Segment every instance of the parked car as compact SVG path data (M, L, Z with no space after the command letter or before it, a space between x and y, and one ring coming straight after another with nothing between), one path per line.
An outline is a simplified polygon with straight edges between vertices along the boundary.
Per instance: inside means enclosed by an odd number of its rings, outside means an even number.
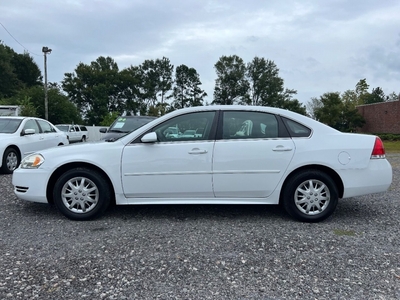
M100 128L99 131L103 134L100 140L106 140L120 137L135 130L140 127L153 120L157 117L147 116L121 116L114 121L109 128Z
M31 117L3 116L0 119L0 153L1 155L0 166L2 173L11 174L18 166L22 158L37 151L52 147L69 144L68 140L66 135L49 122L43 119Z
M84 142L88 140L89 138L88 130L87 130L86 126L81 125L67 124L58 124L56 125L55 125L58 129L66 133L67 136L69 140L69 142Z
M165 115L118 139L113 139L108 142L84 143L64 148L60 147L41 151L25 158L13 175L14 193L22 200L46 203L54 203L65 216L74 220L85 220L99 217L113 201L118 205L135 204L281 204L292 217L302 221L313 222L322 221L331 215L335 209L339 199L387 191L392 181L392 167L386 159L383 143L378 136L347 133L343 133L307 117L290 111L276 108L249 106L203 106L178 110ZM202 128L201 135L187 136L170 136L168 128L176 127L182 132L186 128Z

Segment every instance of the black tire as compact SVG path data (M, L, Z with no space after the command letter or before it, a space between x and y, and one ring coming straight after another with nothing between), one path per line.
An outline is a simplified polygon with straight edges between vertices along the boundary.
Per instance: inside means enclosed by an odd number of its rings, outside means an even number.
M12 174L14 170L18 167L21 161L21 158L19 153L16 149L12 148L7 148L3 154L1 171L6 174Z
M86 136L82 136L81 141L82 142L86 142Z
M290 178L284 188L282 196L283 205L288 214L298 220L306 222L319 222L324 220L330 216L334 211L338 202L338 193L336 185L330 176L325 173L318 170L308 170L297 174Z
M63 215L72 220L80 220L82 221L94 219L104 213L109 206L111 197L110 188L108 183L101 174L94 170L83 168L75 168L66 172L59 177L54 186L53 195L54 203ZM89 188L89 191L85 190Z

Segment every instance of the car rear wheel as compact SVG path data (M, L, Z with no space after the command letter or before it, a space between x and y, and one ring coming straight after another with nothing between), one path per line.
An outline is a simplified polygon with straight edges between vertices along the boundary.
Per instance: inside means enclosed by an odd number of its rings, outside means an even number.
M86 142L86 136L82 136L81 141L82 142Z
M332 178L325 173L318 170L308 170L297 174L288 181L284 188L283 195L283 205L286 211L293 217L301 221L310 222L319 222L329 217L334 211L338 202L338 193L337 188Z
M111 196L110 192L110 188L108 183L101 174L96 171L84 168L76 168L68 171L61 175L55 184L53 194L54 202L62 214L63 214L68 218L74 220L89 220L99 216L106 210L110 203Z
M6 174L12 174L15 169L19 166L20 162L20 158L19 154L17 150L13 148L10 148L6 149L3 156L2 165L1 170Z

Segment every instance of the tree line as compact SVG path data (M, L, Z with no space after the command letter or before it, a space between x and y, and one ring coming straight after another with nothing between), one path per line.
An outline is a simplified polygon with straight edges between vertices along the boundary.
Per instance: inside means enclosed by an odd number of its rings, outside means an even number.
M365 78L357 83L354 90L347 90L343 93L337 92L331 92L325 93L318 98L312 98L306 103L308 117L309 116L338 130L346 132L353 132L365 124L364 118L358 113L357 106L361 105L394 101L400 100L400 95L393 92L386 96L380 87L374 88L369 92L369 86Z
M284 81L279 75L279 70L274 61L257 56L250 62L246 63L237 55L230 56L221 56L214 66L216 77L212 103L205 103L206 92L201 88L200 76L195 69L182 64L175 68L167 57L153 60L146 60L141 64L120 70L117 63L110 57L101 56L89 64L79 63L73 72L64 74L64 79L59 83L48 83L48 109L49 121L53 123L82 123L108 126L118 115L146 115L159 116L179 108L212 104L221 104L230 105L235 104L279 107L307 115L342 131L351 131L363 125L363 120L356 110L356 105L393 100L397 97L395 93L386 96L380 87L368 92L369 87L365 79L360 80L354 91L347 91L343 93L327 93L317 98L313 98L305 105L299 102L295 97L298 91L284 87ZM8 104L21 105L23 115L44 117L44 94L43 79L39 68L28 53L19 54L9 47L0 42L0 104Z

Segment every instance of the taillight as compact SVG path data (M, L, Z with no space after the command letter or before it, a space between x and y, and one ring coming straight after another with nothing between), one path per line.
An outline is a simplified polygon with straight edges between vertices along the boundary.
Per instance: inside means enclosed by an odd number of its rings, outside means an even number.
M372 151L371 158L377 159L381 158L385 158L385 151L384 146L382 140L378 137L376 137L374 147Z

